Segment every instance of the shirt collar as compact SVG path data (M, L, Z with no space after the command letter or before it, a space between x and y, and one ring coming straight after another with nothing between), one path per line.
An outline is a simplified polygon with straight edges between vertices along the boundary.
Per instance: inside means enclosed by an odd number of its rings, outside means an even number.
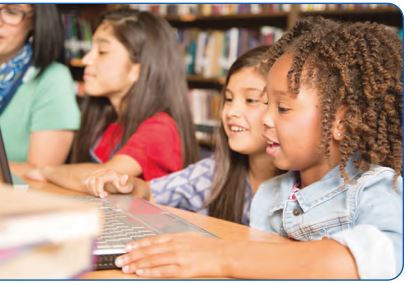
M273 178L263 184L263 188L267 188L271 191L269 192L271 200L273 200L272 205L269 209L269 214L271 214L278 210L283 209L288 198L291 190L293 186L296 181L296 173L291 171Z
M346 190L355 181L353 181L361 172L355 168L353 156L347 163L345 169L349 177L349 181L345 184L343 179L340 174L339 166L337 166L326 173L322 179L302 189L295 193L296 198L302 210L305 212L325 201ZM271 179L261 185L269 190L268 194L272 201L273 199L272 205L269 209L271 214L278 210L284 208L292 189L297 180L297 173L291 171Z
M345 184L344 180L339 171L339 166L337 166L326 173L324 177L320 180L314 183L309 185L295 193L296 198L303 211L305 212L318 205L323 202L332 198L338 194L346 190L353 183L353 179L357 177L360 173L360 171L354 167L353 157L347 163L345 169L349 177L349 181Z

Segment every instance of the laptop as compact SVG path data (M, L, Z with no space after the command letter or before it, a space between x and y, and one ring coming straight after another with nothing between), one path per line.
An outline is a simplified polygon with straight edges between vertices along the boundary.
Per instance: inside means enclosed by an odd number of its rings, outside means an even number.
M125 252L125 247L130 241L151 236L167 233L186 232L196 232L203 235L215 237L213 234L173 214L166 210L160 208L145 200L128 195L123 195L115 194L103 199L93 196L68 196L65 198L73 198L83 202L88 202L96 204L103 214L104 220L104 225L101 235L97 238L93 252L95 259L93 269L99 270L116 268L115 263L115 258ZM0 182L12 185L15 189L28 188L28 185L21 180L11 174L0 128L0 165L1 169L0 178Z
M104 224L102 232L96 241L95 249L92 251L95 258L93 269L97 270L112 269L117 268L115 265L115 258L125 252L125 247L130 241L166 233L189 232L195 232L205 236L216 237L215 235L181 218L176 215L153 204L145 200L129 195L112 194L103 199L92 196L76 196L70 197L81 201L94 203L102 210L104 218Z
M0 175L0 182L10 185L17 189L28 189L28 185L22 180L16 176L12 174L10 170L6 152L2 135L0 128L0 166L1 170Z

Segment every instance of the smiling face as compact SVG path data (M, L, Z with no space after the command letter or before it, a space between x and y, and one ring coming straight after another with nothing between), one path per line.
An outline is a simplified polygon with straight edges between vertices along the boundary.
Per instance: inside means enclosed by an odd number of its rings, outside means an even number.
M275 165L280 169L289 170L300 171L301 182L308 184L319 179L330 169L331 165L326 158L324 153L320 146L322 134L321 131L321 111L320 100L315 89L308 87L301 79L301 87L297 96L289 92L287 82L287 73L291 67L293 56L287 53L278 59L271 69L267 77L267 85L266 89L269 103L267 112L264 116L263 121L266 127L264 136L267 142L266 152L272 157ZM334 158L331 164L337 164L336 158Z
M265 141L263 138L264 127L262 123L262 116L266 109L265 101L267 100L264 95L263 90L265 86L265 80L255 68L251 67L247 67L240 70L231 76L225 91L225 100L222 112L222 122L224 126L225 132L228 138L229 147L236 152L249 155L265 151Z
M137 81L139 74L139 64L134 63L130 60L130 56L128 51L122 43L118 41L114 35L112 26L107 22L103 22L97 29L93 37L93 44L89 53L83 58L83 62L86 66L84 72L84 88L86 93L91 96L100 96L109 98L113 105L117 105L127 93L132 86Z
M11 16L17 13L23 14L26 13L23 19L19 24L13 25L5 23L0 16L0 63L6 62L13 58L21 49L24 45L28 36L28 35L32 28L32 9L31 5L25 4L0 4L0 8L8 10L2 10L2 13L6 13Z

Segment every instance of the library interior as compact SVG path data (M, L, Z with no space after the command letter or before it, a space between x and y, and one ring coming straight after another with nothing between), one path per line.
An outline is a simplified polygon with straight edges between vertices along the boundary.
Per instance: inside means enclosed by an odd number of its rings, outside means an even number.
M39 8L40 4L0 4L0 271L0 279L80 279L195 278L321 279L330 278L393 279L402 266L403 237L400 223L403 201L394 191L403 189L403 167L396 162L402 149L402 122L396 125L396 117L402 117L402 90L402 50L395 50L403 40L403 12L394 4L332 3L295 4L291 3L131 4L55 3L56 11ZM345 110L328 105L328 111L337 113L322 118L322 124L328 119L332 129L321 133L333 141L332 146L319 142L329 158L339 157L324 175L306 184L304 170L292 162L285 166L281 151L288 151L287 138L268 135L276 123L271 105L277 92L267 84L271 81L278 86L267 74L282 74L283 61L293 65L288 73L289 91L304 85L311 79L302 69L311 68L312 76L333 67L330 83L344 99L328 97L321 102L347 103ZM71 74L73 100L61 98L69 90L62 90L53 110L38 114L48 99L38 94L48 92L44 77L48 76L55 94L66 85L63 76L50 78L49 70L64 73L38 54L39 44L41 21L55 12L60 22L64 43L57 61ZM160 74L157 67L171 66L177 57L166 59L171 45L165 30L167 22L174 35L175 44L184 72L175 70ZM171 104L164 101L176 95L162 97L160 105L137 93L138 89L148 94L168 88L170 92L182 92L184 82L184 96ZM112 52L130 54L123 64L120 58L105 64L108 84L99 83L94 62L101 65ZM7 49L7 39L17 46L18 36L12 41L7 38L27 23L31 25L26 31L27 40L13 53ZM383 211L366 203L366 195L370 204L393 203L379 222L363 216L366 208L372 208L370 215ZM333 172L340 185L322 195L314 192L315 186L333 186L325 180ZM293 114L280 98L278 122L292 120ZM312 62L302 68L298 56L288 62L288 52L303 51L307 46L309 51L301 55ZM55 149L55 145L63 145L52 153L60 158L47 164L33 161L47 158L46 150ZM291 172L299 176L288 193L280 191ZM368 97L362 122L358 122L363 110L352 111L350 103L363 104L362 94ZM136 50L132 43L147 46L153 36L161 48L149 46L149 52ZM359 130L375 138L368 137L346 140L346 136ZM357 164L361 175L348 169L357 152L360 157ZM369 194L373 184L365 176L373 175L381 190ZM263 207L267 195L281 202L273 207ZM318 64L311 54L314 50L329 59ZM121 76L123 95L111 85ZM281 189L271 195L264 189L276 184ZM374 58L347 55L361 50ZM314 218L319 213L333 215L330 219ZM245 87L241 102L235 89ZM31 63L23 62L27 45ZM40 70L31 77L30 63ZM275 62L263 64L271 53ZM109 94L98 92L98 88L109 88ZM17 136L28 141L13 144ZM384 94L384 98L375 98L369 93ZM325 258L335 259L320 263L322 251ZM149 18L140 14L145 11L157 18ZM314 85L329 81L322 76ZM144 60L144 56L158 56L152 61ZM28 88L37 88L33 99ZM32 149L40 144L42 148L36 154ZM264 255L269 251L277 251L267 259ZM299 256L296 265L287 262ZM380 36L381 27L390 34ZM379 114L375 109L379 103L383 110ZM29 129L21 136L21 125ZM241 259L224 258L225 253ZM152 24L163 31L154 33ZM161 114L168 110L170 121ZM25 147L21 156L17 144ZM44 51L51 55L53 46ZM338 120L340 114L351 116ZM339 260L343 268L335 268ZM238 135L249 142L240 142ZM157 85L151 90L147 83ZM359 125L365 121L373 126ZM291 257L282 258L292 250ZM352 129L346 124L351 118ZM266 52L257 48L266 46Z
M293 26L300 17L318 16L345 21L370 21L384 24L395 30L401 38L403 37L402 18L400 10L395 5L385 4L352 4L347 4L195 4L129 4L130 8L151 11L165 17L178 33L178 38L185 60L190 103L200 145L209 149L213 147L212 133L219 120L219 94L223 86L226 74L233 61L239 56L248 50L259 45L271 44L280 38L284 31ZM100 14L109 9L117 9L121 5L115 4L93 4L81 5L65 4L60 6L65 28L65 37L66 59L77 82L77 94L83 93L80 83L83 73L82 56L90 49L91 43L92 27Z

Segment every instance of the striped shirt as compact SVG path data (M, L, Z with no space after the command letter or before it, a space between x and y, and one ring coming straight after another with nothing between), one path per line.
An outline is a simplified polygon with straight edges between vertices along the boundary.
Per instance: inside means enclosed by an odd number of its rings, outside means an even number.
M208 208L206 207L206 203L211 194L213 178L215 167L215 161L212 156L193 164L182 170L160 178L152 179L150 183L151 192L156 203L182 209L206 215L208 214ZM250 184L247 181L247 187L245 192L245 196L242 220L242 224L248 225L249 221L250 207L253 196Z

